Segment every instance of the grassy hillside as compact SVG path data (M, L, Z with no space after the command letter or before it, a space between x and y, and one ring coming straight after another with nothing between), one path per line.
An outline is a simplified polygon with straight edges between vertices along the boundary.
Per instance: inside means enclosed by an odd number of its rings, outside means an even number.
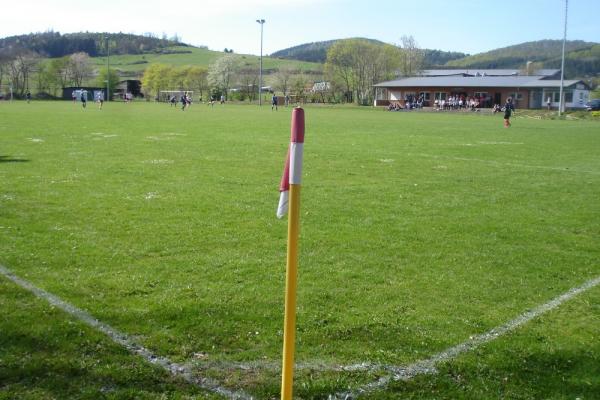
M203 66L207 67L226 53L193 47L170 47L167 52L160 54L135 54L110 56L110 65L118 70L122 77L140 77L148 65L156 63L178 66L191 65ZM267 73L275 69L287 66L306 72L314 72L319 71L323 68L321 64L309 62L303 62L295 60L284 60L268 57L263 57L263 69ZM239 55L245 60L248 66L256 65L257 70L259 67L259 57L252 55ZM106 65L106 57L94 57L92 60L97 68L101 68Z

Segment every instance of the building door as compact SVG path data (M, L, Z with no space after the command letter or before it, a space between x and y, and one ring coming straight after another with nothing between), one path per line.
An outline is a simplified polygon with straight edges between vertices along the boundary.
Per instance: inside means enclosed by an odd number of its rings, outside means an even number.
M501 93L496 92L494 95L494 104L497 104L502 105L501 94Z

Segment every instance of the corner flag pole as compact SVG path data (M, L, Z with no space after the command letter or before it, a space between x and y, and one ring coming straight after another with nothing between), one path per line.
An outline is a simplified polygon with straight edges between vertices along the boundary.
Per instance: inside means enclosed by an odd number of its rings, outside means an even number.
M291 141L280 187L281 194L277 214L280 219L287 211L289 202L287 257L285 303L284 331L282 374L281 400L292 400L295 344L296 302L298 255L298 242L300 222L300 189L303 153L304 133L304 109L295 107L292 114L291 131Z

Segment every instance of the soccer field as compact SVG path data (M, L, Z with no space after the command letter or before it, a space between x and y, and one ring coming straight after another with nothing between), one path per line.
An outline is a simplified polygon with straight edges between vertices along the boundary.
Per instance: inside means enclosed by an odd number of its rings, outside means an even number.
M591 399L600 397L600 285L593 284L520 325L510 321L600 277L600 124L596 121L552 121L515 117L511 129L503 129L501 115L389 112L367 108L307 106L302 189L295 388L295 398L322 399L332 395L384 399L498 399ZM275 218L279 181L289 141L291 109L241 105L194 105L185 112L161 103L106 103L103 110L66 102L4 102L0 104L0 266L6 270L0 277L0 399L97 398L211 398L232 397L266 399L279 397L287 221ZM110 337L19 286L9 276L15 276L92 316L153 354L179 364L198 386L129 352ZM399 372L462 344L467 347L435 362L435 367L405 377ZM507 323L509 330L486 341L476 339Z

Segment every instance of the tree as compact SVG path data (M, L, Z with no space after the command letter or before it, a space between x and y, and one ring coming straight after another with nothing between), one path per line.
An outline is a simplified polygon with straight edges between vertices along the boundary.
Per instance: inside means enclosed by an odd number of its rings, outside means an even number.
M161 90L168 90L169 78L168 80L169 71L170 67L162 64L151 64L145 71L142 77L142 86L147 96L157 97Z
M206 89L207 91L208 85L207 79L208 71L205 67L193 66L187 69L187 73L186 80L188 88L193 91L198 92L200 99L203 98L203 94Z
M107 79L108 81L109 91L110 95L114 95L116 87L119 83L120 77L114 69L110 69L109 74L105 68L102 68L99 72L95 82L98 87L106 88L107 84ZM108 100L112 97L110 96Z
M342 88L344 98L348 102L353 102L352 95L354 89L352 43L348 40L342 40L337 42L329 48L325 65L325 72L328 79L334 81L337 86Z
M383 44L379 49L371 66L370 76L371 86L386 80L394 79L397 71L401 63L401 51L395 46L387 44Z
M10 61L9 57L2 52L0 52L0 87L2 87L3 80L6 75L8 72L9 67L8 65Z
M90 76L92 71L90 63L90 58L87 53L80 52L72 54L69 58L72 82L77 86L83 86L83 81Z
M71 64L68 56L64 56L66 57L56 58L51 60L48 69L48 73L52 76L53 86L63 88L71 85L72 79Z
M402 75L407 76L412 76L423 69L424 61L424 52L418 46L415 40L412 36L407 36L405 35L401 37L401 42L400 47L402 51L401 56L401 62L400 67Z
M296 75L293 79L291 83L291 87L293 92L296 96L298 102L305 102L305 89L308 83L308 81L303 73Z
M14 93L20 97L24 96L26 91L29 90L29 82L30 76L38 62L38 56L33 52L26 50L20 50L14 53L12 60L9 64L9 74Z
M188 89L186 82L187 72L188 67L170 67L167 74L168 80L168 85L170 89L184 90Z
M242 98L246 98L250 101L256 100L258 89L258 76L255 68L243 67L245 68L237 68L236 74L237 80L241 88L241 92Z
M370 104L373 98L373 85L382 79L392 76L399 63L399 51L394 46L378 44L364 39L350 39L336 42L328 51L325 67L326 74L332 88L342 88L342 95L348 103L354 101L360 104Z
M39 62L37 68L36 81L37 91L39 92L48 93L52 90L53 94L56 94L56 90L54 88L54 80L49 67L49 63L45 62Z
M287 66L283 66L274 74L273 79L274 84L273 85L276 89L281 91L284 95L287 95L290 87L291 81L294 71L291 67Z
M220 92L226 95L229 91L230 87L238 62L238 57L232 54L228 54L218 59L212 64L210 65L208 73L208 80L212 89L216 89Z

